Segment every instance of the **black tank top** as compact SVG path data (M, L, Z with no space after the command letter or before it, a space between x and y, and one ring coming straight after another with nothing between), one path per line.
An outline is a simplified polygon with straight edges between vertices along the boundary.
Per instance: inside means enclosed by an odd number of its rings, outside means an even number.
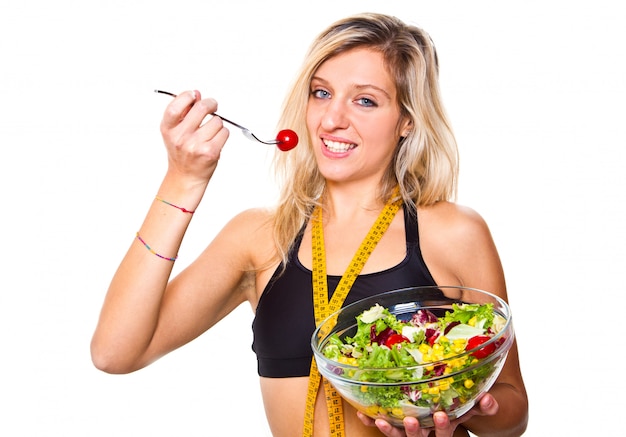
M259 375L265 377L296 377L309 375L312 353L310 341L315 328L312 285L312 272L301 264L298 258L298 252L302 238L302 232L296 240L289 254L286 268L280 276L281 266L276 271L260 297L252 327L253 331L253 341L252 348L257 356ZM414 286L437 285L424 262L419 245L417 218L404 207L404 215L407 250L405 259L397 265L387 270L358 276L346 298L344 306L363 298L387 291ZM328 275L329 301L340 280L340 276Z

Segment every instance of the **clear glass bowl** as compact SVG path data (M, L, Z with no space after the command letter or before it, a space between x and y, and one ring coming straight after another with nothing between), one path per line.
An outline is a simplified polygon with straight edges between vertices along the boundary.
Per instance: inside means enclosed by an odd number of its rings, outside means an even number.
M331 315L317 327L312 337L312 347L319 373L331 383L342 397L358 410L372 418L382 418L397 426L402 426L402 419L407 416L416 417L424 428L433 426L432 414L437 411L445 411L452 420L466 413L494 383L501 370L514 339L514 333L510 310L506 302L493 294L481 290L454 286L429 286L408 288L386 292L354 302ZM453 303L491 303L495 312L505 320L504 326L492 339L475 348L441 360L402 368L360 368L349 364L343 364L325 357L322 352L332 334L338 334L341 339L355 335L357 324L356 317L376 304L385 307L400 320L408 320L420 309L427 309L439 317L452 310ZM496 350L480 360L472 358L477 351L489 349L492 343ZM378 379L386 382L372 382L359 380L371 372L377 372ZM432 377L423 377L432 373L433 368L446 369L446 373ZM457 360L473 363L459 371L449 370L459 368ZM399 373L413 376L397 380ZM398 373L398 369L407 370Z

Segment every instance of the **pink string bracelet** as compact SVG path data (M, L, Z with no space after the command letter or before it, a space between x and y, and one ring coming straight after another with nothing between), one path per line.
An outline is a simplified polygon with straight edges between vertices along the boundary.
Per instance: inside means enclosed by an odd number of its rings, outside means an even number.
M161 255L153 250L141 237L137 231L136 235L137 239L153 254L160 258L165 260L175 262L178 257L178 255L172 258Z
M178 209L184 213L187 213L192 214L196 211L191 211L186 209L186 208L175 205L157 196L156 195L155 199L164 203L168 205Z

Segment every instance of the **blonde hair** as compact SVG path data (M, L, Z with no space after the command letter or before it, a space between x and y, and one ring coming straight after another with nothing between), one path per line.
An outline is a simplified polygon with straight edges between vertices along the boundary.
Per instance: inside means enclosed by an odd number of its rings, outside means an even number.
M365 13L346 18L336 22L321 33L310 46L302 67L284 103L278 127L294 129L299 135L299 145L287 153L278 151L273 162L281 187L279 201L275 212L273 228L275 244L284 264L289 250L299 232L309 218L313 207L319 203L326 182L318 170L306 124L306 114L311 79L322 63L339 54L353 49L366 47L380 52L395 82L401 116L411 120L411 131L399 142L393 161L380 184L378 196L385 202L390 196L394 187L398 185L405 204L413 211L419 206L432 204L442 200L455 198L458 175L458 158L456 142L441 101L438 83L438 61L435 48L429 35L418 27L406 24L397 18L383 14Z

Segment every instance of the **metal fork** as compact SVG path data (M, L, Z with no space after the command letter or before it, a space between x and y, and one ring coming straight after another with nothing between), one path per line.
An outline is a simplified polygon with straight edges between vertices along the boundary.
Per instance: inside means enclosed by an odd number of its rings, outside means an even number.
M276 139L267 141L263 141L253 134L249 129L226 118L216 113L212 113L211 115L216 116L223 120L223 121L228 123L240 129L245 137L251 140L256 141L268 145L275 145L280 143L280 141ZM177 95L173 93L163 90L155 89L154 92L168 95L173 97L177 97Z

